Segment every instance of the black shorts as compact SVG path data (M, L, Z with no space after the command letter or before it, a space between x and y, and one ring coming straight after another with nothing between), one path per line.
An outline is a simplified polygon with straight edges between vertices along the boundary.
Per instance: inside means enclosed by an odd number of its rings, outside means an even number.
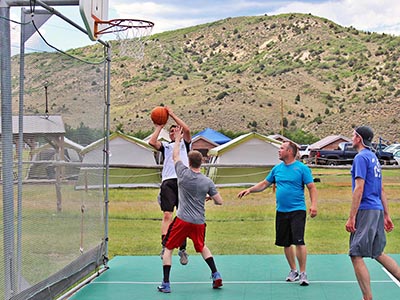
M287 212L285 213L276 211L276 223L275 221L276 229L276 236L275 245L284 247L288 247L291 245L305 245L304 238L305 227L306 219L306 211L302 210Z
M178 188L177 179L165 179L161 184L159 197L161 210L164 212L173 212L175 207L177 208L178 206Z

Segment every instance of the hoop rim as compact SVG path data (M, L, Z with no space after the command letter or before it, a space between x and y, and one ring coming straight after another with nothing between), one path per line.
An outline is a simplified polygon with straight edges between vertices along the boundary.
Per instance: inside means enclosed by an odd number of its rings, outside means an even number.
M104 20L96 19L95 22L96 31L96 35L100 34L104 34L113 33L117 31L123 31L134 28L141 29L151 29L154 27L154 23L150 21L137 19L118 19ZM98 31L98 26L100 24L105 25L107 26L103 28L99 30Z

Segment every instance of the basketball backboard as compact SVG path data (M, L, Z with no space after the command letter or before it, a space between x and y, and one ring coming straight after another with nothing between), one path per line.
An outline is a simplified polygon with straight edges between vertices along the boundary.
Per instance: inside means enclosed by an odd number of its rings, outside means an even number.
M83 20L86 28L88 32L89 38L95 42L99 37L97 33L100 28L97 28L102 24L97 24L96 21L102 20L100 21L108 20L109 0L79 0L80 13Z

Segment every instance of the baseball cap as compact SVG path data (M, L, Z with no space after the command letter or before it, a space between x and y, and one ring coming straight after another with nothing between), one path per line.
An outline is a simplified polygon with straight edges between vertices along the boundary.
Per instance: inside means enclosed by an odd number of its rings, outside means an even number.
M362 144L366 147L371 147L372 145L372 141L374 134L371 128L367 126L360 126L355 129L355 131L362 139Z

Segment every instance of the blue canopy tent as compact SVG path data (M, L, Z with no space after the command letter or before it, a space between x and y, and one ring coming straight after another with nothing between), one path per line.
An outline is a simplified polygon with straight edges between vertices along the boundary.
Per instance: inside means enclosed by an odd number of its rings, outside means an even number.
M210 128L205 128L204 130L199 132L194 135L193 135L192 139L196 138L197 136L201 136L206 138L207 139L220 145L230 141L231 139L223 134Z

